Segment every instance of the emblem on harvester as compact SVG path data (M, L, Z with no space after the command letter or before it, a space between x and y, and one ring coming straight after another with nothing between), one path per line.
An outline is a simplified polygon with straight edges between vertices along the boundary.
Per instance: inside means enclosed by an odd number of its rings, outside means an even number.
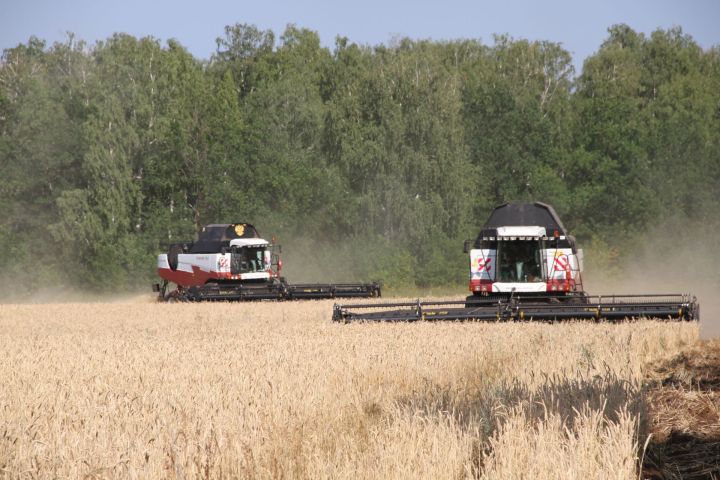
M480 272L485 271L490 272L491 268L491 262L490 258L486 258L478 257L477 260L477 270Z
M245 231L245 225L243 224L239 224L235 226L235 233L240 237L242 237Z
M554 271L566 271L570 270L569 259L567 255L561 252L556 252L553 264Z

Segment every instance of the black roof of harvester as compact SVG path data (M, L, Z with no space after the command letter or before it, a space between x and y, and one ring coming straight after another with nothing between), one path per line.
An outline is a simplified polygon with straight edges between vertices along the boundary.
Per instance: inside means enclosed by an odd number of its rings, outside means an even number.
M248 223L237 223L235 224L212 224L205 226L199 234L198 241L193 243L190 249L190 253L217 253L224 247L228 247L231 240L239 238L260 238L259 234L254 226Z
M496 237L498 227L517 226L536 226L545 227L546 235L552 236L556 230L560 236L564 236L568 235L564 226L552 206L539 202L521 204L507 203L495 207L490 216L482 228L475 243L479 245L483 237Z

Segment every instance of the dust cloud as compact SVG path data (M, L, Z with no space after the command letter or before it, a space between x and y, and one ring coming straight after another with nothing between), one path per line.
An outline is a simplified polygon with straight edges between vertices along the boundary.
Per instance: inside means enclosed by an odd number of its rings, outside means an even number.
M626 252L621 252L621 258L628 257L614 274L609 274L597 268L587 270L584 275L584 288L591 294L689 293L697 297L700 307L700 336L704 339L720 337L720 239L717 234L718 229L710 225L683 226L677 222L667 222L662 226L647 232L629 256ZM593 252L586 252L586 256L590 256Z
M150 291L149 284L147 292L135 291L116 293L109 293L89 292L63 285L59 285L51 287L44 287L31 290L23 290L17 289L5 292L0 298L0 304L55 304L78 303L101 303L124 304L136 304L151 303L156 301L156 294Z
M359 250L359 246L364 244L354 239L344 242L333 243L302 237L293 237L284 242L281 238L278 242L282 247L281 258L283 262L282 276L286 277L289 283L348 283L368 280L372 266L366 257L370 248Z
M689 293L696 296L701 307L700 334L702 338L720 337L720 238L716 225L697 225L690 227L679 222L667 221L660 227L644 233L628 247L633 253L620 252L619 258L624 258L621 265L593 265L591 246L578 245L585 248L586 270L583 275L585 290L592 295L601 294ZM372 280L373 255L377 255L380 249L377 245L352 239L346 242L332 243L309 238L293 237L277 242L282 245L283 275L292 283L340 283ZM0 304L17 303L150 303L156 301L155 295L149 290L110 294L89 293L63 285L28 292L6 289L0 300ZM466 294L463 288L458 290L458 294Z

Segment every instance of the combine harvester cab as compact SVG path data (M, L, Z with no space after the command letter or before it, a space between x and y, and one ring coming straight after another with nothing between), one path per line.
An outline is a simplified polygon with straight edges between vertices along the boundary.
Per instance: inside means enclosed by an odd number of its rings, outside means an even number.
M254 226L246 223L231 224L215 224L204 226L196 242L183 242L171 244L167 253L157 255L157 271L163 282L152 285L160 301L242 300L274 300L315 299L345 297L380 297L380 285L376 283L362 284L290 284L281 276L282 262L280 258L281 248L260 237ZM170 291L171 283L178 287Z
M566 230L553 208L546 204L536 202L531 204L504 204L495 208L474 242L465 241L464 251L469 254L470 266L469 296L463 301L429 302L425 301L373 304L335 305L333 315L334 321L354 321L482 320L489 321L508 321L529 320L552 321L572 319L582 319L614 321L643 317L663 319L699 320L699 305L691 294L665 294L590 296L584 290L582 280L583 252L577 248L575 240Z
M573 300L580 303L585 297L583 290L581 274L582 266L582 251L577 249L574 238L569 235L551 206L539 203L531 204L504 204L494 210L469 250L470 241L465 242L465 252L470 254L470 290L473 294L467 299L470 306L474 301L488 298L507 299L512 295L559 301Z

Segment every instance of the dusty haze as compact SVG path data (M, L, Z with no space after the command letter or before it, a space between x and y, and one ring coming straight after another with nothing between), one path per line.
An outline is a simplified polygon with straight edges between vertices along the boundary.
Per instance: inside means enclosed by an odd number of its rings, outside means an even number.
M655 230L646 232L644 241L636 240L627 247L637 252L620 265L599 265L592 260L595 253L590 245L580 245L586 252L585 290L591 294L690 293L696 295L701 306L700 334L702 338L720 337L720 244L720 239L713 224L688 226L668 220ZM293 283L307 282L326 283L352 282L372 280L367 258L374 249L358 252L356 241L334 244L320 243L308 238L279 239L283 247L284 275ZM147 289L136 292L113 294L88 293L62 285L37 291L22 290L10 281L1 299L1 303L58 303L79 302L148 303L155 299L148 284ZM467 294L467 288L465 283L456 286L437 289L424 289L408 286L408 294L429 297L440 292L444 297L456 290L458 298ZM467 265L463 264L456 268L466 269ZM627 252L619 252L622 257Z
M626 293L630 294L655 293L691 293L697 297L701 306L700 336L707 339L720 336L720 240L713 225L697 225L693 227L684 226L668 221L664 227L648 232L645 238L635 249L637 253L622 265L618 273L609 275L603 271L589 267L585 275L585 289L592 294Z

